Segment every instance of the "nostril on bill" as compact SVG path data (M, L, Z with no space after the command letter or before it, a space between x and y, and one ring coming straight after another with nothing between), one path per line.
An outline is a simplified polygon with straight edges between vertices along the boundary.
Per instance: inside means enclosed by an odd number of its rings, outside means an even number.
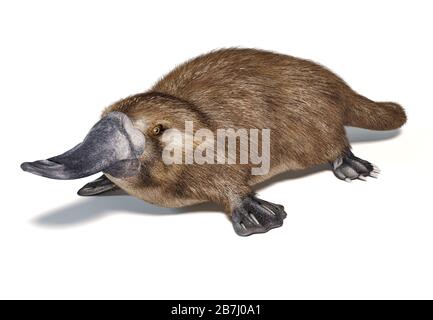
M57 173L62 171L64 166L62 164L48 160L38 160L40 161L30 162L26 162L22 163L20 167L24 171L41 176L48 177L53 177L57 175L56 173Z

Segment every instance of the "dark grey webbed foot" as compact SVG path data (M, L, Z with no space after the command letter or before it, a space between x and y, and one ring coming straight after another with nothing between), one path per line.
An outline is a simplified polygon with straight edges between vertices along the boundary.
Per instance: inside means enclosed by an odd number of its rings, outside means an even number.
M372 177L376 178L380 172L379 168L373 164L365 160L361 159L357 157L349 150L344 153L332 163L332 166L335 176L340 179L345 181L350 182L355 179L366 180L366 177Z
M96 180L89 183L88 183L80 189L77 193L81 196L92 196L102 194L111 191L119 189L119 188L104 175L103 175L97 179Z
M246 236L257 233L264 233L272 229L283 225L283 221L287 215L282 205L274 204L257 198L253 196L242 199L241 204L234 209L232 215L232 221L235 232L241 236Z

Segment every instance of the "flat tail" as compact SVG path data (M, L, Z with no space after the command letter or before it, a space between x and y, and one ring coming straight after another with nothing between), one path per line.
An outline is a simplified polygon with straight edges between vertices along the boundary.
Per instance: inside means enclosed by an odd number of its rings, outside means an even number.
M375 102L367 98L357 94L355 101L352 100L350 105L347 106L346 113L346 120L345 125L350 126L374 130L391 130L399 128L405 124L407 120L406 112L403 107L396 103L392 102Z

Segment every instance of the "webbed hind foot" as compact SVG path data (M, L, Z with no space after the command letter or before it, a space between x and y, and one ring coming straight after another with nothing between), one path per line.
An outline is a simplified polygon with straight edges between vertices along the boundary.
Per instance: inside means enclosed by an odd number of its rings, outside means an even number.
M372 177L376 178L380 172L379 168L373 164L365 160L356 157L350 150L346 151L332 163L331 163L334 173L337 178L345 181L350 182L355 179L366 180L367 177Z

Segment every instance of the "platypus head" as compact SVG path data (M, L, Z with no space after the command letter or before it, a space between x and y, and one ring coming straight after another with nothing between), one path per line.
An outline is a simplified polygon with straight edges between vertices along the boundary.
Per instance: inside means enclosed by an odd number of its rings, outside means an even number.
M25 162L20 166L23 170L34 174L53 179L76 179L92 175L98 172L103 172L116 179L126 179L141 176L151 168L157 165L161 168L161 155L164 142L164 132L169 129L176 129L183 131L185 120L193 121L195 124L202 123L196 113L188 103L164 94L156 93L147 93L133 96L120 101L107 108L104 112L101 119L93 126L82 142L70 150L60 155L48 159L31 162Z
M53 179L76 179L88 176L98 172L103 171L119 177L132 175L138 169L139 165L138 159L143 152L145 147L145 137L139 130L135 128L132 122L126 114L119 112L111 112L105 116L93 126L82 142L70 150L60 155L44 160L40 160L32 162L26 162L21 165L22 169L31 173Z

